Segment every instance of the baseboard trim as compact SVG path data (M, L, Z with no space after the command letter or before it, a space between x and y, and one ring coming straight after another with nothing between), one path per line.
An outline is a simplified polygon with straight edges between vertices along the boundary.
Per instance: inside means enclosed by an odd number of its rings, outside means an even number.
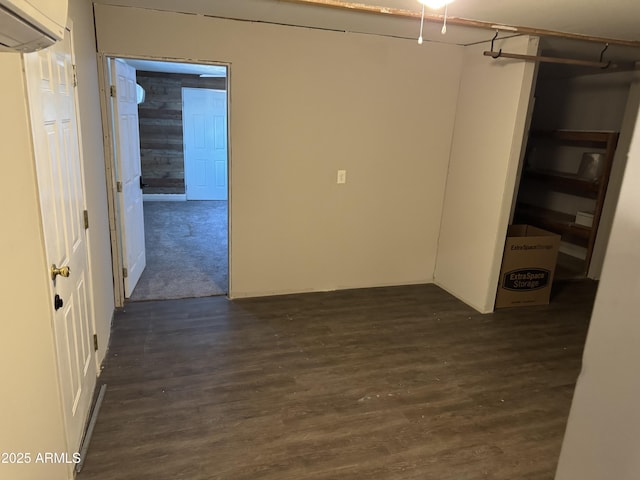
M80 473L83 467L86 456L101 406L103 401L107 386L106 384L102 384L99 390L97 398L96 398L90 413L89 421L80 447L80 460L75 469L77 473Z
M345 285L321 288L297 289L275 290L261 290L245 292L236 292L229 287L229 291L227 297L231 300L274 296L303 294L310 293L322 293L351 290L369 289L404 286L422 285L433 284L433 278L421 280L411 280L406 282L380 283L376 283L360 285Z
M143 201L187 201L186 194L143 194Z

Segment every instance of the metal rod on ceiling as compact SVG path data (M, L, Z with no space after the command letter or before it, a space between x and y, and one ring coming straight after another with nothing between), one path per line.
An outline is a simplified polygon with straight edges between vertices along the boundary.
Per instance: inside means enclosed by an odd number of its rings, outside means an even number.
M599 61L592 61L568 58L521 54L503 52L502 48L496 51L494 47L495 43L500 32L496 30L495 34L491 41L491 50L482 52L484 56L489 56L494 59L503 58L513 59L545 63L563 64L579 66L598 68L605 70L608 69L619 71L623 69L628 70L636 69L635 64L627 64L622 66L614 64L610 61L604 61L604 54L609 46L608 42L600 53Z
M514 59L546 63L551 63L572 65L605 69L610 68L614 69L619 67L618 66L609 62L601 62L567 58L530 55L510 53L504 52L484 51L482 55L491 57L495 59L502 58Z
M453 25L491 30L497 29L527 35L532 35L544 37L554 37L624 46L633 47L640 47L640 41L617 39L565 32L520 26L500 25L494 23L449 16L447 20L448 25ZM384 15L395 17L420 19L420 12L396 8L371 5L340 0L279 0L284 2L338 9L364 13ZM444 16L425 13L425 20L441 22Z

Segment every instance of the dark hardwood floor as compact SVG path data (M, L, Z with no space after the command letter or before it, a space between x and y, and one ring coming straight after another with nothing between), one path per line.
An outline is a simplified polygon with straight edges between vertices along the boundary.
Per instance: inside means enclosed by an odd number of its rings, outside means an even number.
M581 357L596 287L592 281L557 284L551 305L499 310L489 316L479 314L433 285L368 289L230 301L222 297L132 303L116 315L110 349L99 383L109 384L80 480L177 479L279 480L292 479L548 480L553 478Z

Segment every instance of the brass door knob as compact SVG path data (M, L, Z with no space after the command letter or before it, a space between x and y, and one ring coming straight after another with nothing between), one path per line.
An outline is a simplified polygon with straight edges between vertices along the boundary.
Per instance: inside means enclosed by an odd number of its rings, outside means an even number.
M67 266L62 267L58 268L54 263L51 267L50 271L52 280L55 280L58 275L62 276L63 277L69 277L70 275L70 268Z

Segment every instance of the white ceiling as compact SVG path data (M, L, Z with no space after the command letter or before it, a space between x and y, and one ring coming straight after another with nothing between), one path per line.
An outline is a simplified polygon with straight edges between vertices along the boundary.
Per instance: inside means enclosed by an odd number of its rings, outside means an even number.
M447 8L450 16L498 24L533 28L623 40L640 41L640 0L456 0ZM384 35L413 39L418 37L419 19L380 14L355 12L350 10L303 4L284 0L95 0L100 3L133 6L161 10L194 13L226 18L277 23L343 31ZM440 35L441 22L427 21L425 27L425 46L430 42L440 42L466 45L490 41L493 35L491 30L450 25L446 35ZM563 55L597 61L604 44L547 37L541 43L544 54ZM419 14L422 5L415 0L353 0L359 4L406 10ZM624 47L611 45L604 59L616 62L640 61L640 48ZM443 9L431 13L443 15Z
M626 40L640 40L640 30L637 25L640 18L640 1L636 0L455 0L449 7L449 15L462 18L485 21L490 23L522 26ZM339 9L311 6L276 0L97 0L103 3L137 6L162 10L198 13L226 17L280 22L306 25L315 24L329 28L350 30L340 18L346 16ZM360 0L356 3L420 12L421 5L415 0ZM357 30L364 26L367 30L379 28L380 20L389 16L368 14L365 19L353 23L353 28Z

